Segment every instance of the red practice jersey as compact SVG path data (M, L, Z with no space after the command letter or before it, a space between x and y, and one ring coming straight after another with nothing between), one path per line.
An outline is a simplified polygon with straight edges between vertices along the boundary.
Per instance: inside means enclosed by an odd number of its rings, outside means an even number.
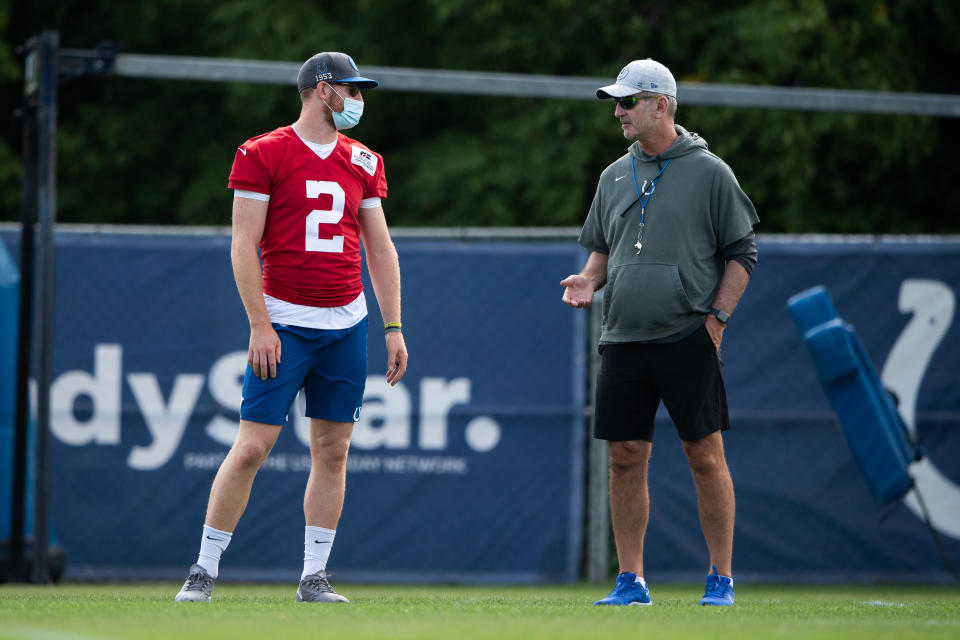
M263 270L263 291L272 297L296 304L317 307L339 307L354 301L362 290L358 209L363 198L386 198L387 189L382 157L362 144L339 133L335 149L326 159L322 159L302 141L292 127L286 126L248 140L237 151L228 183L228 188L270 195L268 210L260 247Z

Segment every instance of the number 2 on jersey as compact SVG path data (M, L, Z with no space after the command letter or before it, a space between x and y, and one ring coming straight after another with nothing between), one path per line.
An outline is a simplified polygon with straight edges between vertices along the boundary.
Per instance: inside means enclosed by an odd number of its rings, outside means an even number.
M306 216L306 227L305 250L309 251L343 253L344 235L335 235L331 238L320 238L320 224L338 224L342 218L345 204L345 192L337 182L306 180L306 197L311 198L317 198L322 194L328 194L332 196L332 203L331 208L326 210L314 209Z

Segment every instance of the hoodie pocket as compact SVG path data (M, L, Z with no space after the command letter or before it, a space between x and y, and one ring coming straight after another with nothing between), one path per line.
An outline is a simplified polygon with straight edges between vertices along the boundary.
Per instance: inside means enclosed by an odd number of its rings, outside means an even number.
M604 293L603 304L604 325L612 331L639 330L654 333L675 329L685 324L685 320L694 310L681 281L677 265L653 263L622 265L611 270L610 279Z

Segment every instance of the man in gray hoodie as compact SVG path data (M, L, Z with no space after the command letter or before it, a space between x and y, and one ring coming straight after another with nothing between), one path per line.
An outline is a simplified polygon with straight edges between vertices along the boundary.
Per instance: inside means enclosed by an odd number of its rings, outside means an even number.
M734 599L731 562L734 522L734 490L724 455L721 432L730 428L719 352L724 329L744 291L758 257L753 228L759 219L728 165L708 150L706 140L674 123L677 106L676 82L667 67L647 58L628 63L613 84L596 90L599 99L612 99L625 137L633 142L627 153L604 170L578 242L591 251L582 272L563 279L563 302L578 309L590 306L595 291L604 288L602 305L601 364L596 387L595 438L609 441L610 473L610 506L620 571L613 591L595 605L643 605L652 602L643 575L643 542L649 511L647 472L657 408L662 400L680 435L696 487L699 519L711 558L702 605L732 606Z

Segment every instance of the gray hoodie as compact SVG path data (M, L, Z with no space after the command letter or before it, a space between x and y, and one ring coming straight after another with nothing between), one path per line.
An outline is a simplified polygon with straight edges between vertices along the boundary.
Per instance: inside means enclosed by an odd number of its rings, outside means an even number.
M746 237L758 221L754 206L741 189L730 167L707 149L707 141L675 124L679 137L668 150L656 156L646 155L636 142L629 147L628 153L607 167L600 176L597 190L578 242L591 251L608 254L607 280L603 294L603 328L600 343L659 341L677 335L682 336L700 324L714 300L726 265L720 250ZM648 192L650 183L665 166L645 207L642 249L639 255L635 249L642 209L637 192Z

